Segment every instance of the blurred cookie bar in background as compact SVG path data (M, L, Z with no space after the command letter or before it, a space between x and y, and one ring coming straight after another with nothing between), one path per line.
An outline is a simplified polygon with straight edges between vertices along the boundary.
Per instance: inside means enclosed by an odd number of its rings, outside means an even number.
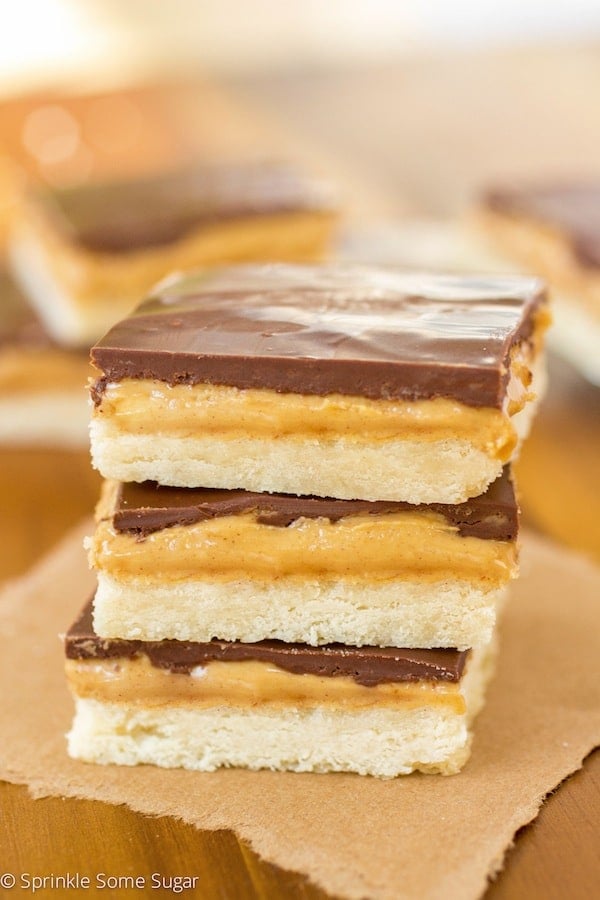
M487 238L492 250L520 269L539 275L547 281L552 291L554 323L550 338L551 346L593 383L600 385L600 181L553 183L491 189L482 197L476 218L481 234Z

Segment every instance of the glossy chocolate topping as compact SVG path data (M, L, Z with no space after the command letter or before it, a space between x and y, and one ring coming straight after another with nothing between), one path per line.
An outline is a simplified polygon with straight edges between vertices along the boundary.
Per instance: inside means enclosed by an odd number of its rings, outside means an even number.
M158 486L155 482L119 484L112 524L118 532L129 532L141 536L175 525L190 525L208 519L256 510L259 523L283 528L300 518L323 518L335 522L347 516L391 513L403 510L430 511L441 515L464 536L473 536L484 539L511 541L516 539L518 528L518 508L508 465L498 480L491 485L484 494L457 505L435 504L413 505L401 502L326 499L284 494L263 494L240 490L221 490L177 488Z
M107 383L129 378L153 379L173 384L208 383L316 395L336 393L379 399L411 400L450 397L472 406L502 407L509 374L510 349L533 333L536 307L545 299L541 282L530 278L428 275L394 270L341 265L301 266L281 265L241 266L169 279L130 316L113 328L92 350L92 361L104 374L92 391L97 404Z
M301 211L330 212L334 209L332 191L323 184L281 164L249 163L242 165L208 165L139 180L131 180L107 184L92 183L53 193L39 194L42 205L54 224L72 241L93 252L121 253L171 243L198 226L232 219Z
M233 662L251 660L273 664L294 674L308 674L330 677L340 676L351 677L359 684L373 686L387 682L445 681L456 682L460 680L469 651L460 652L453 649L407 649L367 647L357 648L339 644L332 644L316 647L304 644L291 644L273 640L251 643L231 642L216 640L207 643L167 640L156 642L100 638L94 631L92 621L92 602L90 602L66 635L65 644L66 656L71 659L97 659L120 658L131 659L145 655L154 666L181 674L189 674L194 667L208 665L213 661Z
M557 228L564 233L580 263L589 268L600 267L600 182L593 183L543 185L521 188L491 190L484 198L484 203L492 209L505 214L528 217L536 220L541 224Z

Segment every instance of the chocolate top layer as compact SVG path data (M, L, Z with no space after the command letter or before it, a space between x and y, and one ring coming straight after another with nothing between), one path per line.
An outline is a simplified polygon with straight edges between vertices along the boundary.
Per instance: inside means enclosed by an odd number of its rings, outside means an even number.
M412 505L404 502L399 502L326 499L285 494L263 494L240 490L218 490L163 487L153 482L120 484L118 490L112 522L116 530L143 536L161 529L177 525L190 525L208 519L255 511L259 523L283 528L300 518L326 518L333 523L347 516L391 513L403 510L428 511L442 515L463 536L509 541L515 540L518 529L518 509L508 465L499 479L492 483L484 494L457 505L435 504Z
M388 682L444 681L459 682L469 653L450 649L416 650L409 649L368 647L358 648L337 643L316 647L304 644L290 644L275 640L247 643L212 640L209 644L172 640L149 642L101 638L94 631L92 621L92 604L91 600L66 635L65 644L66 656L71 659L94 659L147 657L153 666L181 674L188 674L197 666L203 666L215 661L236 662L250 660L268 663L295 674L307 674L330 677L340 676L351 677L358 683L369 687Z
M540 224L555 227L562 231L569 242L577 259L582 265L592 268L600 267L600 182L573 184L552 184L518 188L507 188L490 191L484 198L485 204L494 210L510 215L525 216L538 220Z
M51 193L39 193L38 197L54 225L72 241L93 252L121 253L170 243L182 237L193 228L231 219L308 210L330 212L333 208L332 191L323 184L281 164L249 163L242 165L207 165L148 178L103 184L92 183Z
M514 344L531 336L535 310L545 298L541 282L530 278L432 275L345 265L301 266L279 265L231 267L167 280L132 315L112 328L92 350L92 361L104 374L92 392L98 404L106 383L128 378L154 379L173 384L209 383L314 395L337 393L380 399L410 400L451 397L473 406L502 407L509 374L509 354Z

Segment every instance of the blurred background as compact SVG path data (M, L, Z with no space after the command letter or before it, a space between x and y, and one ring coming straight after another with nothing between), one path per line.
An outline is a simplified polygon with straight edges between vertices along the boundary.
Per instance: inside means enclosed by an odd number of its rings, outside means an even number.
M596 0L453 0L334 0L293 4L264 0L23 0L2 6L0 14L0 224L5 237L27 184L39 182L58 188L106 178L143 175L199 160L250 157L289 157L337 184L344 204L342 232L371 223L392 223L393 229L418 217L453 223L460 218L483 186L515 178L568 180L600 177L600 5ZM552 388L519 466L526 523L600 558L599 391L568 364L552 359ZM94 506L98 484L86 452L37 447L8 447L0 450L0 493L12 512L3 535L2 577L22 571L68 527ZM60 481L68 471L69 491Z
M433 53L593 38L600 25L600 10L594 0L505 0L501 3L484 0L456 0L451 6L439 0L330 0L327 4L314 0L292 5L269 0L177 0L166 3L161 0L23 0L11 10L4 11L1 44L2 74L5 90L41 87L49 81L68 83L73 79L118 82L157 73L171 75L199 69L220 73L262 71L286 68L360 63L370 64Z
M0 95L5 103L0 122L2 139L19 161L56 185L88 178L112 168L159 166L182 155L250 143L250 127L239 128L199 90L199 80L216 82L278 120L281 137L302 137L319 146L321 160L339 168L343 182L354 181L350 205L371 186L370 204L359 205L359 212L404 211L451 214L482 181L513 175L591 173L599 170L600 106L593 101L600 76L600 5L594 0L456 0L451 5L437 0L311 0L297 5L269 0L22 0L17 4L4 4L0 20ZM112 91L170 84L171 95L160 91L110 96ZM81 106L71 95L109 93L109 97ZM10 103L14 97L30 96L30 104Z

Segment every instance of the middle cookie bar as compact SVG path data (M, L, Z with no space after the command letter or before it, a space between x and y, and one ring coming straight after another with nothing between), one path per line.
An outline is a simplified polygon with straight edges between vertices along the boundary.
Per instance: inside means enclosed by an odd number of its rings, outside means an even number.
M382 269L328 265L316 267L275 265L233 268L184 276L165 283L134 314L113 328L92 350L92 360L102 374L92 390L95 406L91 427L92 459L104 477L126 482L153 480L160 484L302 494L353 499L459 503L484 492L516 453L543 387L543 335L548 317L542 283L530 278L433 276Z
M458 505L335 500L279 494L269 495L236 490L179 489L147 484L107 482L98 508L96 533L89 542L90 560L98 575L93 623L102 637L149 641L168 639L199 641L218 639L249 642L271 639L315 645L336 642L359 645L472 648L488 643L509 578L516 574L518 510L508 467L483 495Z

